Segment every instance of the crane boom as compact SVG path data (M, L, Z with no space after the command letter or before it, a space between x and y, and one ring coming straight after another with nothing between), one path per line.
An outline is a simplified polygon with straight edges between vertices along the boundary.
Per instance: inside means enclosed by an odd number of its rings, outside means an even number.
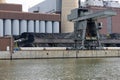
M117 13L112 10L107 10L95 12L94 13L90 11L86 8L84 8L80 7L80 5L79 3L79 8L78 8L71 10L71 14L68 15L68 20L73 22L74 24L74 36L75 46L72 48L77 49L88 49L92 47L93 49L93 46L95 50L97 48L95 47L100 47L102 46L100 40L100 36L99 29L101 29L101 24L96 21L101 18L105 18L111 16L115 16ZM81 44L78 43L82 42L81 43ZM80 0L78 1L80 2Z

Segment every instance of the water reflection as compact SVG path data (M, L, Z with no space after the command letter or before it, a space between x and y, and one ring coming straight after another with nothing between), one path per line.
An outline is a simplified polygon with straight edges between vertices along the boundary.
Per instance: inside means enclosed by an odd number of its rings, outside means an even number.
M97 58L90 59L92 58L85 59L87 58L83 58L81 59L48 59L30 60L15 60L11 61L7 60L1 60L0 63L0 80L120 80L120 59L118 58L99 58L95 59Z

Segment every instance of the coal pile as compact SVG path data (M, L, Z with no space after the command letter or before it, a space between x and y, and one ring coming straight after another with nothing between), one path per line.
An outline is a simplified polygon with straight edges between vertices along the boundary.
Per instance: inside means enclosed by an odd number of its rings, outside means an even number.
M108 36L104 34L101 34L100 37L101 40L105 40L108 39Z
M61 39L65 39L69 40L67 39L72 40L70 39L74 38L74 34L72 33L29 33L27 32L23 33L19 36L14 36L14 40L18 40L21 39L21 41L19 42L17 42L19 46L26 47L32 47L32 45L36 45L36 44L33 43L36 43L36 39L37 41L42 39L42 40L46 39L50 41L51 42L43 43L45 44L41 43L37 43L37 44L37 46L42 47L60 47L73 46L73 44L68 44L60 43L54 44L56 43L49 43L52 42L48 39L54 39L52 40L59 39L57 40Z
M110 34L110 37L113 39L120 39L120 33L114 33Z
M25 38L30 36L28 35L33 35L34 37L34 38L47 39L70 39L74 37L75 36L70 33L22 33L22 35L20 35L20 38Z

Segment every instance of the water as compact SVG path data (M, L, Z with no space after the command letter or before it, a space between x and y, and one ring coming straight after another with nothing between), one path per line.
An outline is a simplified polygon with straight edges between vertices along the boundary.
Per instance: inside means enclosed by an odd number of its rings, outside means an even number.
M15 60L11 61L7 60L0 60L0 80L120 80L120 58L92 58L94 59L88 58L82 58L80 59L46 59L28 60Z

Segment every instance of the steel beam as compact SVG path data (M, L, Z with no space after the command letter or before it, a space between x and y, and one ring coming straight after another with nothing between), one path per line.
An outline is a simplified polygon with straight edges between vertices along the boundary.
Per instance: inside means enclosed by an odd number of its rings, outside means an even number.
M87 14L89 15L79 17L75 19L71 20L73 22L86 20L91 19L95 20L98 19L107 17L111 16L115 16L117 13L115 11L111 10L103 10L105 11L101 11L93 13Z

